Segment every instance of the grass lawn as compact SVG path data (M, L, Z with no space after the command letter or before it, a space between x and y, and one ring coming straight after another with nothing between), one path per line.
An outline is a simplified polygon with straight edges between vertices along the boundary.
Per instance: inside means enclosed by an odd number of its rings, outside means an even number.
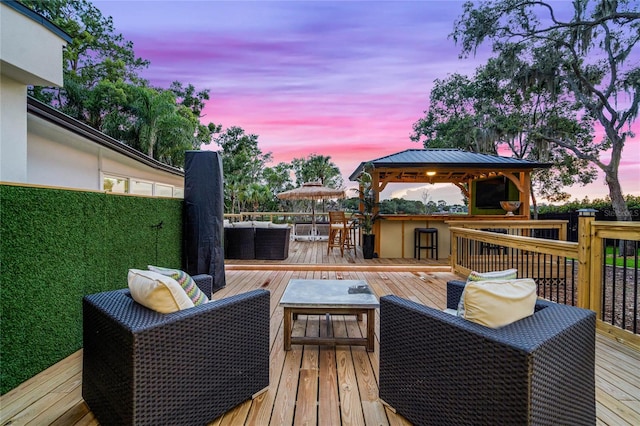
M608 265L613 265L614 257L614 247L607 246L605 251L606 255L605 263ZM636 261L640 256L640 250L639 248L635 256L626 256L626 266L632 268L636 268ZM616 266L624 266L625 258L620 254L616 252L616 256L615 258Z

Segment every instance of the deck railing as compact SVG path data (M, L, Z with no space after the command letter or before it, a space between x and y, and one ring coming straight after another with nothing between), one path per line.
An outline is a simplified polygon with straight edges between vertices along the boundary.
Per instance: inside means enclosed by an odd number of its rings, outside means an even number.
M538 295L551 301L592 309L598 314L600 328L634 345L640 346L638 247L640 239L640 224L628 222L595 222L593 216L582 216L579 222L579 242L566 242L566 222L562 221L509 221L488 223L484 221L460 221L451 228L451 265L455 272L466 275L473 270L483 272L500 269L517 268L520 276L534 278L538 285Z
M640 241L640 224L625 222L592 222L590 236L590 302L591 308L597 312L602 321L612 326L628 330L638 335L640 334L640 291L638 253Z
M280 223L294 223L297 221L306 221L311 222L312 216L312 212L243 212L234 214L228 213L224 214L224 218L233 221L242 221L253 220L268 221ZM328 212L315 212L316 222L328 222Z

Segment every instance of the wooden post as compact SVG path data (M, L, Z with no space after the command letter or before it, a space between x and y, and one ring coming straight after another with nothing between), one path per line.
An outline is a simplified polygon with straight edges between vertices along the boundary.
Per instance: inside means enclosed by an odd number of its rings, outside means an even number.
M580 209L578 223L578 298L577 305L582 308L591 309L592 276L591 271L591 252L592 248L591 231L591 225L595 218L596 210L590 209Z
M457 235L452 231L450 231L451 251L451 267L454 271L458 262L458 244Z
M567 233L568 229L567 226L567 222L560 224L558 233L559 231L558 239L562 241L567 241Z
M521 171L520 174L520 185L523 190L519 195L519 200L521 203L520 210L520 214L524 215L528 218L530 218L530 200L531 196L530 191L531 180L530 175L531 171Z
M379 192L380 186L379 171L372 171L372 186L374 194L374 201L373 214L375 215L379 213ZM374 249L374 253L377 253L380 257L381 249L380 251L381 243L381 236L379 220L376 220L375 224L374 222L373 233L378 236L375 239Z

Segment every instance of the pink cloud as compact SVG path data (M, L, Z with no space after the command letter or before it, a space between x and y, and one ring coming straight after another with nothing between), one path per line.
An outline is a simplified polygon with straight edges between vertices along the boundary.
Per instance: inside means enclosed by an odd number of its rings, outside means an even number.
M96 6L113 17L115 27L133 42L137 55L151 61L151 67L143 73L154 85L166 87L174 80L193 84L199 89L210 89L211 98L204 111L203 121L221 124L225 127L238 126L259 137L259 145L263 152L272 152L275 163L315 153L330 156L341 170L345 179L362 162L420 145L409 141L413 123L423 116L434 81L456 72L470 75L490 55L488 49L480 50L475 58L458 60L459 48L447 37L462 9L462 2L214 2L152 2L115 2L95 1ZM640 170L640 141L637 136L628 140L620 167L620 178L625 192L639 192L637 175ZM601 180L591 191L607 191ZM636 121L632 129L638 136L640 127Z

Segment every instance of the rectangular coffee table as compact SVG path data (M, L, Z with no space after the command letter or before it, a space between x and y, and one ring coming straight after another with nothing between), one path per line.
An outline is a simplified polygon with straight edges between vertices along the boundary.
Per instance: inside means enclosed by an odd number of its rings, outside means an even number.
M280 301L280 305L284 310L284 350L290 350L292 344L313 345L359 345L366 346L367 351L374 351L375 313L375 309L379 307L379 301L364 280L318 280L292 279L288 284ZM367 317L367 336L363 338L347 337L300 337L292 336L292 326L294 318L299 314L314 315L332 314L339 315L356 315L359 321L364 313Z

